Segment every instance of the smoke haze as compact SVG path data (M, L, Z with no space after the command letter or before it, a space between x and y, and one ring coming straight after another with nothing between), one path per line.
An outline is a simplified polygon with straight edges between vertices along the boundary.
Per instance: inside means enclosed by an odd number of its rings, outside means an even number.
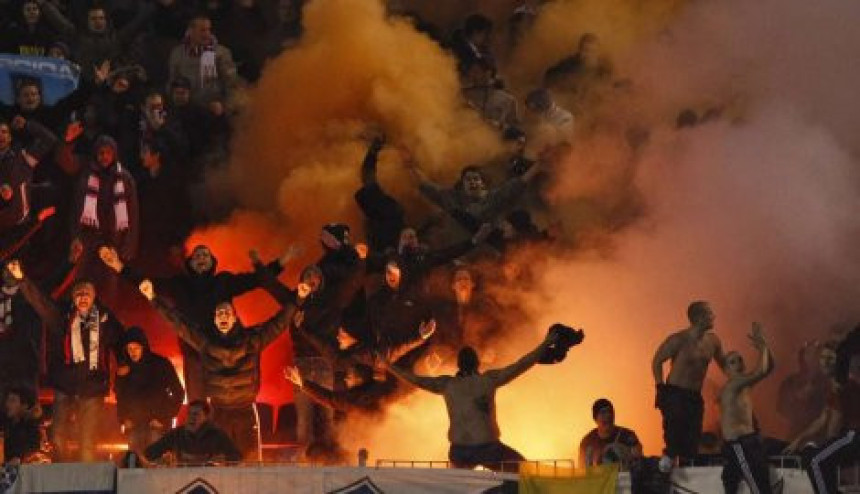
M717 315L716 329L727 349L739 349L751 363L755 357L745 336L752 321L762 321L776 354L777 370L755 394L765 434L778 436L785 426L774 413L775 387L794 368L796 351L803 340L826 337L858 320L858 211L860 107L849 102L860 81L856 52L860 36L852 21L860 17L860 4L833 0L812 3L800 1L651 2L637 10L632 2L616 1L550 2L543 8L531 32L502 68L517 91L537 85L544 69L571 52L582 32L597 32L620 77L631 79L633 88L595 110L600 125L579 130L572 151L555 169L546 196L572 243L543 262L534 289L517 297L532 319L525 327L511 327L500 361L509 362L538 343L549 324L559 321L586 328L587 340L560 365L537 368L498 393L498 408L503 440L533 458L574 457L579 440L593 425L590 413L592 400L606 396L615 402L618 422L637 431L650 454L662 447L659 414L653 407L652 352L670 332L686 327L685 309L690 300L709 299ZM274 254L296 239L313 247L320 224L337 220L360 224L352 197L365 144L357 137L370 122L383 127L393 141L407 145L437 178L452 178L462 166L497 156L501 147L489 129L461 104L453 60L403 21L386 19L377 0L312 0L305 11L306 34L299 46L272 62L255 90L236 138L230 172L244 208L278 212L262 231L277 231L284 240L275 245L244 215L225 228L232 242L257 239ZM368 447L373 458L445 458L446 451L444 403L439 397L420 392L391 407L385 422L349 427L348 447ZM390 150L380 164L383 184L414 211L427 210ZM675 129L675 116L686 107L700 114L716 108L721 117L691 128ZM648 136L646 142L632 150L625 137L632 128ZM473 13L476 2L460 10L439 12L446 19ZM714 424L715 403L708 396L706 424ZM707 389L714 390L723 380L713 368Z

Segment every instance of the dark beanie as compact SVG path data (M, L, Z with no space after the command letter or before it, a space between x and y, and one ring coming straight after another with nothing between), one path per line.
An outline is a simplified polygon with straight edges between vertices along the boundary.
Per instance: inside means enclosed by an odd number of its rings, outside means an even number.
M604 409L608 408L614 412L614 407L612 403L608 399L604 398L600 398L593 403L592 410L592 416L595 420L598 414L598 413Z
M144 332L141 328L136 326L132 326L127 329L124 335L124 340L126 345L129 343L138 343L144 346L148 346L148 340Z

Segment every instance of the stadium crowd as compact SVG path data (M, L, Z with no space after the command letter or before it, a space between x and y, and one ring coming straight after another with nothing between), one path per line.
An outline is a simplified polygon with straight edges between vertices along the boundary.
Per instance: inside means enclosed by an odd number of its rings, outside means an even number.
M296 435L301 459L341 462L346 459L333 434L344 414L378 414L414 386L444 396L451 420L451 460L454 466L505 469L504 463L524 458L500 441L493 392L534 365L558 363L584 336L571 328L555 325L537 348L512 365L481 373L478 367L496 363L488 350L507 324L523 315L485 290L476 264L493 263L504 282L528 285L528 266L509 267L505 254L520 246L554 242L551 234L537 226L542 172L570 145L574 128L597 91L623 87L597 36L584 32L569 56L551 65L522 100L507 90L498 65L533 23L542 2L521 2L502 29L481 13L467 16L450 34L409 12L399 12L453 56L462 84L462 104L473 109L511 146L504 162L464 168L453 186L434 183L406 149L398 150L421 195L469 234L463 242L439 246L428 223L410 224L403 205L377 181L377 156L389 144L381 131L368 132L366 158L354 168L362 183L353 198L364 219L365 242L356 242L349 224L320 224L319 240L323 255L302 269L296 287L285 286L278 277L300 254L292 245L278 259L264 260L248 245L251 270L238 273L218 269L217 253L205 245L192 246L179 269L170 268L194 228L216 219L201 191L208 172L228 159L234 118L244 110L234 95L260 78L267 61L301 40L303 0L127 1L0 0L0 53L70 63L78 85L58 97L49 95L46 80L17 73L11 64L0 68L0 77L9 78L13 99L0 107L0 252L4 266L0 296L0 388L5 396L4 445L6 462L94 460L105 399L114 391L117 415L130 448L144 464L260 461L258 401L261 352L284 333L290 334L294 356L284 375L295 385ZM687 311L691 327L669 337L654 354L657 405L663 413L666 449L656 468L663 473L700 455L702 443L702 386L709 362L715 361L729 376L720 398L726 491L735 492L741 481L769 493L767 454L801 451L810 441L819 444L804 455L817 492L833 492L837 464L858 458L860 407L857 330L844 340L802 349L799 368L780 392L780 410L791 419L793 440L776 447L761 439L748 391L773 370L773 358L761 327L755 324L749 337L762 358L748 370L738 352L724 352L713 328L713 313L706 302L694 302ZM649 468L634 431L615 425L613 403L603 398L593 404L596 428L581 441L580 464L620 463L637 474ZM146 300L180 338L182 380L170 360L150 350L147 328L128 327L117 317L131 294ZM281 309L264 323L246 328L238 318L232 299L255 289L265 290ZM52 389L50 436L46 436L38 398L40 386ZM457 376L423 377L446 365L459 368ZM531 136L539 132L543 138L538 152L524 152ZM189 404L185 424L171 428L182 403ZM573 112L558 104L558 94L575 95Z

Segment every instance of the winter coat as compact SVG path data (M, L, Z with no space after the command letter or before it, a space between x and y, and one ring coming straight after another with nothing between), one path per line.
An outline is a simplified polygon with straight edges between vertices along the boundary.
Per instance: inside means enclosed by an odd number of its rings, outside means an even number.
M260 359L262 351L278 337L287 330L296 312L295 305L287 305L272 318L262 324L245 329L238 321L228 334L211 335L219 330L213 328L205 333L201 331L199 322L191 321L178 311L168 306L159 296L152 301L154 306L165 319L172 325L178 336L199 353L203 367L205 392L215 407L232 408L240 408L254 403L260 388Z
M128 419L135 424L145 424L155 419L167 426L178 412L185 394L174 367L168 359L150 350L148 341L144 335L141 342L144 349L143 355L137 363L128 359L127 374L118 370L115 384L118 417L121 423ZM129 343L129 337L124 340Z
M22 292L47 327L48 347L48 382L54 389L68 395L86 398L108 396L110 380L110 353L116 357L121 355L120 348L124 327L111 312L95 303L93 307L99 311L98 338L98 360L96 369L90 369L88 364L89 354L86 350L90 335L85 331L82 337L86 359L78 364L73 361L71 346L72 323L75 319L76 311L69 300L64 303L56 303L52 300L30 280L25 278L20 284Z

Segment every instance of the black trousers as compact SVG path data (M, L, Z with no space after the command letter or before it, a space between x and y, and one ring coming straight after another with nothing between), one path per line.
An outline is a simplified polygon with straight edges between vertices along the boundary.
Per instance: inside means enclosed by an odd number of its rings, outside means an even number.
M261 445L259 420L255 404L251 404L243 407L227 408L213 406L213 423L227 434L241 453L245 461L262 461L261 454Z
M727 441L722 449L725 462L722 473L722 480L726 494L733 494L737 493L742 480L746 482L751 494L771 494L771 489L768 459L760 436L754 433L742 436L735 440Z
M516 472L519 468L519 463L525 459L519 452L499 441L477 445L451 445L449 451L449 459L453 467L471 469L479 465L494 471Z
M703 399L699 392L694 391L667 384L657 387L657 405L662 414L665 448L664 453L670 457L692 458L696 456L702 429L704 409Z
M820 494L838 494L838 470L840 465L860 460L860 436L856 429L848 429L804 457L805 466L815 493Z

